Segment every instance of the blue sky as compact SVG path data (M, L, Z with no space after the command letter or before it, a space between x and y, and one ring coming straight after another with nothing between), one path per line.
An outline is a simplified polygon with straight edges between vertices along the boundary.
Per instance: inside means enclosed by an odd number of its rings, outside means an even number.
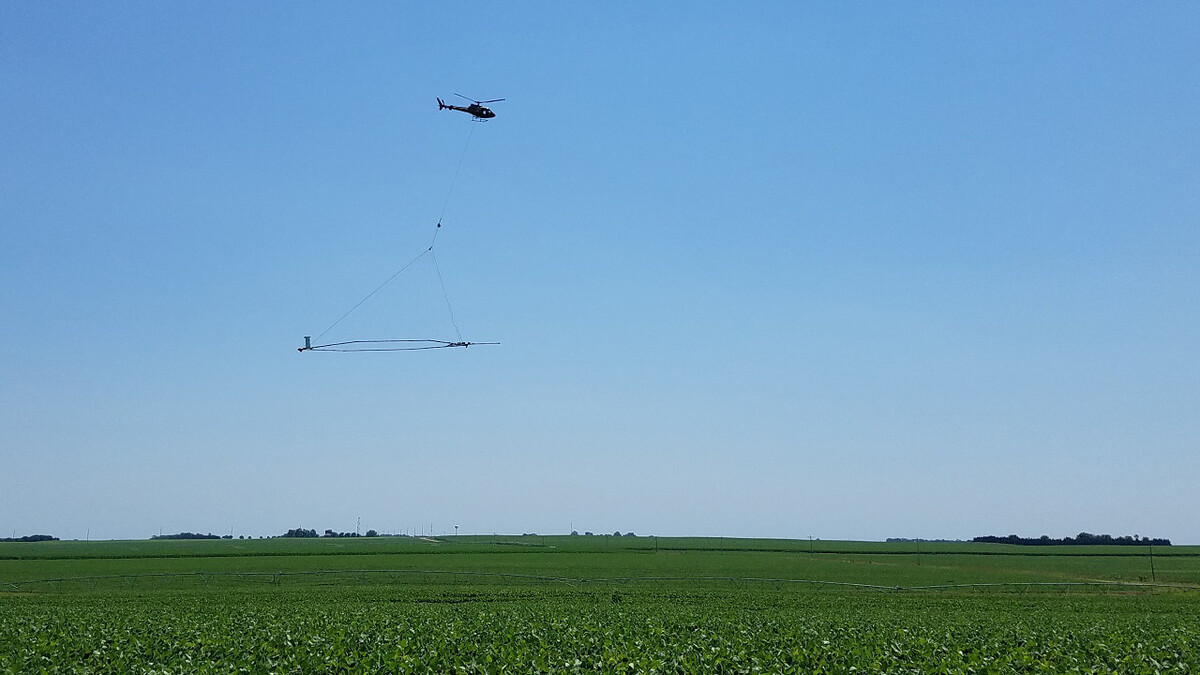
M414 532L621 532L846 539L1132 532L1199 544L1200 355L1200 9L1193 3L693 3L681 5L546 3L5 3L0 4L0 341L0 533L127 539L183 530L265 536L298 527ZM428 244L444 208L435 268L424 257L326 335L329 339L456 337L503 344L387 355L296 352ZM435 106L455 93L505 100L485 125Z

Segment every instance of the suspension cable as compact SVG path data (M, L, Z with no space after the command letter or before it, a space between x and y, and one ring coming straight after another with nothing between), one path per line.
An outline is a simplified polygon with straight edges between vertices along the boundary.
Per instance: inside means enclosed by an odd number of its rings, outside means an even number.
M447 309L450 321L457 337L456 341L425 339L401 339L353 340L313 346L311 337L305 337L305 345L297 351L409 351L458 347L467 347L473 344L500 344L495 342L469 342L464 340L455 319L452 307L440 269L434 249L450 199L453 193L473 135L475 125L472 124L454 173L440 214L428 247L410 260L349 309L314 339L318 341L401 274L426 255L430 255Z
M428 251L431 256L438 281L442 291L443 297L445 301L450 321L455 330L457 336L460 341L462 340L461 332L455 320L453 311L437 260L436 252L431 249Z
M432 243L431 246L415 257L394 273L386 280L378 286L352 307L315 338L318 340L335 327L358 308L382 289L398 276L421 258L432 251Z
M438 219L438 227L440 227L456 184L464 160L476 125L472 124L466 143L465 143L457 166L444 202L443 207Z

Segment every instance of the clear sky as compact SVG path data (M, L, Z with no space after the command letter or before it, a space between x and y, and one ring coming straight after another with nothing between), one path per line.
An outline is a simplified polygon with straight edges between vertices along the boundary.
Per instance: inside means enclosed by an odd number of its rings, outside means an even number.
M137 538L178 530L269 536L295 527L443 533L600 532L845 539L1106 533L1200 543L1200 8L1195 2L434 3L0 2L0 536L46 533L65 538ZM499 340L502 345L382 354L298 353L304 335L317 335L429 244L440 216L436 269L426 255L324 337ZM456 93L501 101L486 124L435 106Z

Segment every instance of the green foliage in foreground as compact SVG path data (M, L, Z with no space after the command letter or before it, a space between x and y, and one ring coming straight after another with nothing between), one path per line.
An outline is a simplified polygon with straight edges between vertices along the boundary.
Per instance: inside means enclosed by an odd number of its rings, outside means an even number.
M1200 668L1200 620L1195 611L1195 598L1175 596L921 596L850 592L824 593L718 589L681 594L634 588L584 592L548 587L461 591L425 588L342 588L225 593L89 594L66 597L0 597L0 672L185 673L271 672L508 673L638 672L642 673L867 672L914 673L1020 672L1187 673Z
M0 673L310 673L314 672L551 673L851 673L1200 673L1200 557L1192 546L1160 558L1093 550L1055 555L1011 553L1013 546L969 544L907 545L828 543L824 551L809 542L539 537L436 540L265 540L259 541L51 542L5 545L27 547L6 558L0 546ZM1144 584L1150 577L1173 587L1078 585L1102 582ZM928 590L928 585L1007 584ZM799 580L862 584L856 587L808 583ZM926 590L879 590L901 586Z

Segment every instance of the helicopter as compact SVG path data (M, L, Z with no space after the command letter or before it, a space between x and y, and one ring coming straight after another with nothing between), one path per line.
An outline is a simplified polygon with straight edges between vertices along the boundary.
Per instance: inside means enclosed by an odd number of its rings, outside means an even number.
M495 113L490 109L482 104L504 101L504 98L480 101L472 99L457 93L455 95L472 102L469 106L463 107L447 104L442 99L437 98L439 110L449 109L464 112L469 114L481 121L495 117Z

